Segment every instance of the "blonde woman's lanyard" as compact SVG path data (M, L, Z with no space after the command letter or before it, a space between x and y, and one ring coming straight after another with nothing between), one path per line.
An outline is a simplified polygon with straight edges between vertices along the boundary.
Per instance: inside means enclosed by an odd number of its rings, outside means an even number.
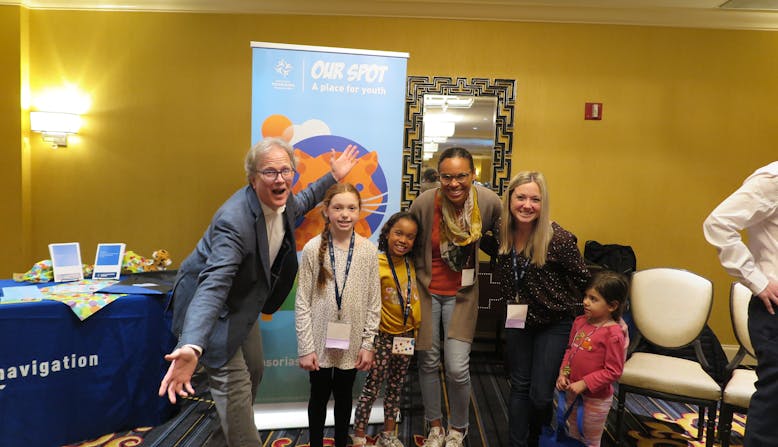
M527 258L522 262L521 268L519 268L518 254L516 253L515 249L511 249L511 255L513 267L514 279L515 303L519 303L518 291L521 283L526 273L530 260L531 259Z
M344 291L348 276L353 255L355 236L352 230L344 276L344 282L342 288L338 287L337 276L334 253L334 247L331 238L328 238L328 244L330 260L332 270L338 313L337 321L329 321L328 323L325 344L325 348L348 350L350 342L351 326L349 322L341 321L342 313L342 296Z
M388 263L394 279L400 305L403 310L403 330L404 332L411 309L412 292L411 289L411 272L408 257L404 256L407 277L406 298L404 301L402 295L400 282L395 269L393 260L390 254L387 253ZM412 337L393 336L392 354L413 355L414 351L415 339Z
M519 287L525 275L527 269L529 265L530 259L526 258L519 269L519 265L518 256L514 248L511 253L514 277L514 284L515 296L513 304L508 304L505 327L520 329L525 327L528 308L528 304L519 304L519 298L518 293Z

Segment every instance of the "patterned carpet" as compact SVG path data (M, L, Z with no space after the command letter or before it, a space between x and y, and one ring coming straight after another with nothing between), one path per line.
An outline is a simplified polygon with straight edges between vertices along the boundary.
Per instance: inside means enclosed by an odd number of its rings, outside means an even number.
M629 447L704 447L704 442L696 439L696 409L690 406L639 396L628 395L626 405L624 446ZM211 439L219 424L206 391L201 400L187 400L177 415L161 426L140 428L126 432L105 435L101 438L67 447L183 447L192 446L223 447L223 443ZM474 352L471 364L471 373L473 386L470 410L470 431L466 439L466 447L507 447L507 407L508 385L502 363L493 353ZM398 427L398 437L409 447L420 447L424 442L423 412L415 371L409 377L402 405L404 421ZM260 431L264 447L308 447L307 429ZM731 447L741 447L745 423L745 416L736 414L733 421ZM614 410L607 421L602 446L612 447L615 430L615 401ZM380 429L381 425L370 425L367 430L371 442ZM325 446L333 444L331 428L325 431Z

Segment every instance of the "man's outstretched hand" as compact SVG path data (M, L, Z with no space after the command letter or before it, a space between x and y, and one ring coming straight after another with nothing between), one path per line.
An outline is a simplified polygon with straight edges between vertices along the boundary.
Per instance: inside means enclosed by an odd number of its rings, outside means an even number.
M171 353L165 356L165 360L172 362L167 372L162 381L158 392L159 396L163 396L167 393L169 400L172 404L176 404L176 396L187 397L191 395L195 392L191 384L191 379L198 362L198 357L196 352L192 347L185 346L176 349Z

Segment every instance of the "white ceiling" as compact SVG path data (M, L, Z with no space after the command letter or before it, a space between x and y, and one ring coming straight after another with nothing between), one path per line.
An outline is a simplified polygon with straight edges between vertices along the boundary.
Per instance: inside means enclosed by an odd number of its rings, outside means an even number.
M110 1L90 0L30 0L4 1L0 0L0 4L22 5L35 9L76 9L234 13L329 15L488 20L671 26L680 27L766 30L778 30L778 0L669 0L289 0L114 0ZM743 9L721 8L724 2Z

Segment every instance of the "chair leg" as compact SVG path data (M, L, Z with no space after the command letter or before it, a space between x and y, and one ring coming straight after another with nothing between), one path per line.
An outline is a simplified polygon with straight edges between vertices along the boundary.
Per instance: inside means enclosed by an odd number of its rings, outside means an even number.
M713 447L715 442L715 430L716 408L716 402L708 408L708 414L706 426L706 447Z
M698 422L697 426L698 430L697 437L696 436L697 441L701 441L703 436L703 430L706 417L706 407L701 404L698 408Z
M730 444L731 428L733 417L733 408L726 404L722 403L719 416L719 438L721 442L721 447L729 447Z
M616 436L615 443L616 447L620 447L623 431L625 404L626 392L623 387L619 387L618 395L617 410L616 432Z

